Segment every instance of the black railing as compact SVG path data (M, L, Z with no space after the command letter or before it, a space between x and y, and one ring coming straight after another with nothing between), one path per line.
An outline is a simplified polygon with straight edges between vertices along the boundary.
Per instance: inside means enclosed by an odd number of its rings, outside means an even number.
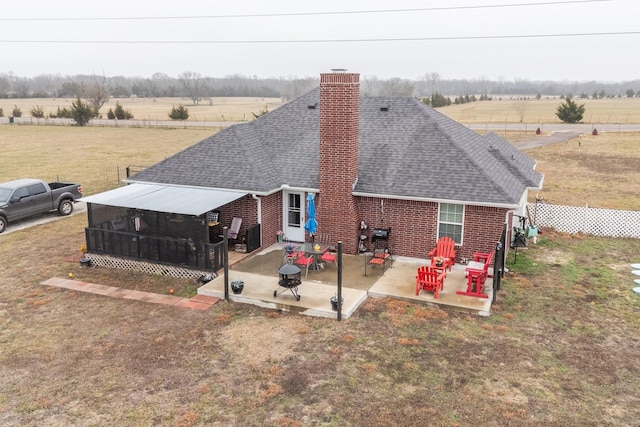
M494 257L493 274L493 303L497 302L496 301L497 293L500 289L501 284L501 280L504 276L504 270L506 254L505 247L506 249L507 229L507 225L505 224L502 231L500 239L496 244Z
M180 265L195 268L217 271L223 266L222 242L214 243L195 243L189 239L160 237L137 233L117 231L97 228L85 228L87 251L92 252L153 262Z
M246 230L246 237L247 253L250 253L259 248L261 244L261 240L260 231L261 227L260 224L256 224Z

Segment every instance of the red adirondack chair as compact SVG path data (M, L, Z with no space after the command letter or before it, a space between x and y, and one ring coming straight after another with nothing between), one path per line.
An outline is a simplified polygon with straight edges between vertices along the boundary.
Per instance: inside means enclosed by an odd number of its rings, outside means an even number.
M473 254L475 262L481 264L481 268L470 267L471 263L465 270L467 277L467 287L466 291L457 291L456 294L461 295L472 296L482 298L488 298L488 295L484 291L487 277L493 277L488 274L488 269L493 265L493 259L495 255L495 250L490 253L486 253L474 252Z
M474 261L479 262L481 262L485 264L485 270L488 270L489 267L493 266L495 251L489 252L491 253L474 252L472 255L474 259ZM487 277L494 277L491 275L487 275Z
M434 292L434 299L438 298L439 291L443 289L444 285L444 280L446 276L446 272L441 272L428 266L422 266L418 268L416 279L416 287L415 294L418 295L421 289L422 290Z
M453 263L455 264L456 251L455 250L455 244L454 240L450 237L445 236L439 239L435 248L427 254L431 257L431 263L432 267L436 267L436 264L441 260L442 262L442 266L437 266L443 269L451 271Z

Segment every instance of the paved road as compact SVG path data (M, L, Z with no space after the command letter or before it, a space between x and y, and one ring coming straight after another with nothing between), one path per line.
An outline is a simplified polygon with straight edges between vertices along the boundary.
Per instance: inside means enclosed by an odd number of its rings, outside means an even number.
M44 214L35 217L10 223L4 232L0 235L0 239L3 236L19 230L25 229L33 226L50 222L65 218L68 218L60 215L56 212L52 212ZM83 201L74 202L74 210L70 216L86 213L86 203Z
M640 131L640 124L601 124L597 123L591 124L578 123L572 124L565 123L543 124L512 123L500 124L494 123L490 124L484 123L475 123L469 124L460 122L469 128L474 130L495 131L507 131L511 130L524 131L534 131L539 127L542 132L557 132L574 131L582 133L591 133L594 128L600 133L605 132L635 132Z
M555 132L548 136L538 136L527 140L515 142L513 145L521 150L540 147L548 145L562 142L566 142L570 140L580 136L586 132L577 131L567 131Z

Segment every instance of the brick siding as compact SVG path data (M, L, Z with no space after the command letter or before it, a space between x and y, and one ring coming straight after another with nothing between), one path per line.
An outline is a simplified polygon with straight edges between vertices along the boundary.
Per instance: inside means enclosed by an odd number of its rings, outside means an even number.
M369 227L364 234L368 235L367 246L371 250L371 242L372 228L391 228L389 243L392 254L420 258L426 258L428 252L435 248L437 237L438 215L438 203L434 202L413 201L360 197L358 201L361 217ZM473 252L491 252L495 247L495 243L499 240L507 213L506 209L488 207L466 206L465 213L463 245L456 248L458 261L462 258L470 259Z
M262 246L267 247L277 242L277 232L283 230L283 213L282 192L280 191L268 196L261 197L262 215Z

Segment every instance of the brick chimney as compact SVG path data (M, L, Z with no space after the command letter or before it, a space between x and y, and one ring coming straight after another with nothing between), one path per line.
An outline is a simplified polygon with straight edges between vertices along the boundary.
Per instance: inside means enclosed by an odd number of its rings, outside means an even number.
M359 109L359 74L341 72L321 73L320 86L320 142L319 163L320 199L317 213L320 232L329 234L334 242L343 240L343 252L350 254L358 254L358 236L359 216L355 199L352 195L353 188L358 176Z

